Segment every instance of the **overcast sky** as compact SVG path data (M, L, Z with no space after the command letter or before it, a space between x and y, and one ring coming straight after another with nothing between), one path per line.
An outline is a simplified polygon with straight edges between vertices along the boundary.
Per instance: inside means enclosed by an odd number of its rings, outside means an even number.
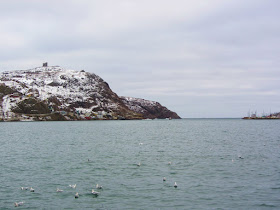
M39 66L46 61L51 65L58 65L65 68L88 71L98 75L108 82L112 90L121 96L129 96L155 100L183 117L246 117L249 110L260 113L280 112L280 71L279 67L280 55L280 1L276 0L141 0L11 0L0 0L0 71L23 69L28 69Z

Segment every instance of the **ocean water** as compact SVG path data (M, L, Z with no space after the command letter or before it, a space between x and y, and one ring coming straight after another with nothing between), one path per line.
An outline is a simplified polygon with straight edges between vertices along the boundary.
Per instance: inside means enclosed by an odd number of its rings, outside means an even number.
M0 209L14 209L14 202L24 201L24 205L17 208L24 209L280 209L280 120L263 120L259 121L234 119L184 119L182 120L105 121L49 122L22 122L0 123L0 184ZM91 196L91 191L97 184L104 186L98 197ZM20 187L33 187L35 192L20 189ZM76 189L69 188L69 184L77 184ZM77 199L73 198L77 191L81 196ZM63 189L61 193L56 192L56 188ZM174 188L175 181L179 187ZM165 176L167 181L162 182Z

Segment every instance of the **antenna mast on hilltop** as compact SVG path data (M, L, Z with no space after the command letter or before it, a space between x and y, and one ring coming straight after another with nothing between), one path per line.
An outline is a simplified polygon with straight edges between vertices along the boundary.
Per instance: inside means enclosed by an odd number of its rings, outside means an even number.
M252 116L251 115L250 110L250 108L247 114L248 114L248 117Z

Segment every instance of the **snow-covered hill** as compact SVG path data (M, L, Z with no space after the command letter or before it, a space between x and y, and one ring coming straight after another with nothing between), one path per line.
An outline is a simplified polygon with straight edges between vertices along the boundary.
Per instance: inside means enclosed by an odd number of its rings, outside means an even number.
M39 67L28 70L22 70L7 72L3 72L0 76L0 112L1 113L0 119L7 120L72 120L95 119L131 119L154 118L169 118L167 117L179 118L179 116L168 110L164 115L156 113L155 108L160 109L159 107L167 109L156 102L149 101L142 99L135 99L128 97L120 97L110 89L109 85L101 78L93 73L89 73L84 71L69 70L56 66ZM131 102L137 100L137 105ZM150 113L151 109L155 113Z

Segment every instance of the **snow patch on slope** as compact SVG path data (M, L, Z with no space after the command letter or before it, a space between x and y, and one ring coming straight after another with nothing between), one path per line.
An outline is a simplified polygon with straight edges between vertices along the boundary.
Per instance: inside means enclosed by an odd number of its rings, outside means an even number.
M153 107L157 105L158 103L158 102L147 100L144 99L131 97L121 96L120 98L122 99L125 104L129 109L134 111L138 113L145 113L147 110L143 107Z

